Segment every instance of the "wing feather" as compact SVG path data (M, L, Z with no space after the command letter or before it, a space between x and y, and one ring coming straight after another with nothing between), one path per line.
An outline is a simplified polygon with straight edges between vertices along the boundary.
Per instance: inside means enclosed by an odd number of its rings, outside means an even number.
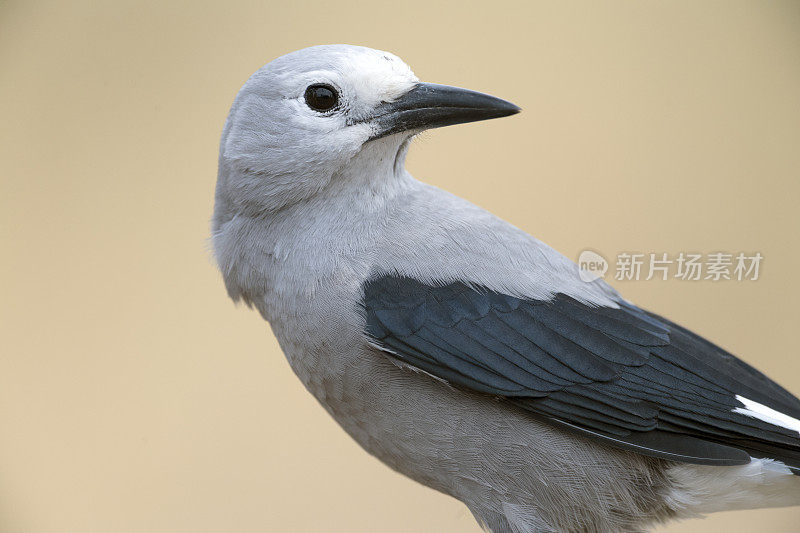
M559 293L549 300L522 299L463 283L429 285L407 277L383 276L374 278L364 285L364 307L367 335L390 356L456 386L502 398L540 418L616 446L659 457L703 464L745 464L750 454L781 460L793 468L800 468L800 437L799 432L734 412L741 407L737 394L792 416L800 416L800 400L750 366L706 340L669 321L620 300L618 308L591 306Z

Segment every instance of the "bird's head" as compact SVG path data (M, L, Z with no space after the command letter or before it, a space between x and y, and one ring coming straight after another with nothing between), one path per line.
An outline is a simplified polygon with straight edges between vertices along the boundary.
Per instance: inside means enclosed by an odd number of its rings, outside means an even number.
M407 65L394 54L367 48L345 45L324 45L300 50L275 59L256 72L240 90L232 107L221 140L215 226L242 211L255 215L273 212L313 197L347 175L346 168L356 160L372 162L377 166L388 160L389 170L409 137L425 129L510 115L519 111L518 107L506 101L469 90L420 82Z

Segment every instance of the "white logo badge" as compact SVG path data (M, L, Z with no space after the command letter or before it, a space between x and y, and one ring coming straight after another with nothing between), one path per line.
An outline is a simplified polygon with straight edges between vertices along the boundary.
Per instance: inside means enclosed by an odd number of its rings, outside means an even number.
M591 250L585 250L580 253L578 260L579 274L582 281L587 282L591 282L603 277L608 270L609 266L607 260L599 254Z

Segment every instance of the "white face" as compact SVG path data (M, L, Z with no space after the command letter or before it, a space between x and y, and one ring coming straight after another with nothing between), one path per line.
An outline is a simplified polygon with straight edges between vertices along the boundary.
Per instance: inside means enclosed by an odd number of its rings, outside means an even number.
M511 115L519 111L518 107L501 99L464 89L420 82L400 59L389 53L361 47L342 45L328 45L309 48L288 54L271 62L253 75L244 85L233 104L221 141L215 219L217 223L243 212L258 214L273 212L317 194L332 183L346 186L363 186L364 180L381 179L397 168L385 162L401 161L396 156L404 139L424 129ZM345 179L343 175L357 176L353 184ZM384 163L384 173L375 165Z
M257 71L245 84L237 96L227 122L220 149L220 179L217 196L224 193L232 208L250 206L259 209L274 209L309 196L324 187L335 173L352 158L375 133L376 125L367 119L383 102L390 102L407 93L419 82L410 68L393 54L361 47L342 45L327 45L303 49L278 58Z

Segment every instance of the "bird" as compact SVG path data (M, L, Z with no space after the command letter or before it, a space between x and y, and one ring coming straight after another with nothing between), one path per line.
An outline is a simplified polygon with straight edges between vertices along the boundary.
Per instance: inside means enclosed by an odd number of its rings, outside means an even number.
M294 373L321 405L362 448L396 471L463 502L484 530L495 533L643 531L660 523L727 510L800 505L800 400L759 371L706 339L627 300L601 278L584 280L577 265L544 243L472 203L412 177L404 163L412 140L427 129L516 115L521 109L508 101L471 90L420 81L400 58L388 52L353 45L321 45L295 51L270 61L251 76L237 93L222 131L212 223L213 251L229 297L257 310L269 324Z

